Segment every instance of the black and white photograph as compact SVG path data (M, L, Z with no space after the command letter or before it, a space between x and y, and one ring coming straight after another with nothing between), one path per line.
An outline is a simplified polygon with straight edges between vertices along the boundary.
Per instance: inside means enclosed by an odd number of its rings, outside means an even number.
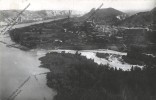
M156 0L0 0L0 100L156 100Z

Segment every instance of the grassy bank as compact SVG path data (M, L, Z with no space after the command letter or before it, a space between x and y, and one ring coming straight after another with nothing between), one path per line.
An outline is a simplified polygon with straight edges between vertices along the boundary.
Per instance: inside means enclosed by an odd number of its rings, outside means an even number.
M98 65L91 60L77 53L75 54L58 53L52 52L54 53L49 53L44 57L40 58L41 62L41 67L47 68L51 70L50 71L47 75L47 85L51 88L55 89L58 93L55 97L55 100L155 100L156 98L156 66L147 66L142 69L141 69L137 67L132 67L131 71L122 71L121 69L117 70L118 69L111 68L107 65Z

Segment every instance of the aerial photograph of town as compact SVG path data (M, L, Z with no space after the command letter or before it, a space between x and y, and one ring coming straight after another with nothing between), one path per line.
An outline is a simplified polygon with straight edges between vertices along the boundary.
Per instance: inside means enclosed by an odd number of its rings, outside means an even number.
M0 0L0 100L156 100L156 0Z

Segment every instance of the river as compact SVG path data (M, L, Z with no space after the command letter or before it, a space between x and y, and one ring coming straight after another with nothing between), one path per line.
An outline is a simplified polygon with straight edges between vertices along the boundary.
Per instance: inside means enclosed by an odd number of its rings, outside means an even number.
M37 59L41 57L40 55L37 55L37 51L23 51L17 48L13 48L8 46L5 44L3 43L7 43L8 45L15 44L15 43L11 41L11 40L7 33L6 35L0 34L0 42L1 40L0 47L0 100L5 100L9 99L13 100L52 100L56 92L51 89L47 87L46 82L46 78L45 74L39 75L38 74L47 72L49 71L48 69L40 68L39 69L40 63L41 62ZM17 28L33 25L41 23L48 22L55 20L59 20L59 18L57 19L52 19L36 22L29 23L16 25L13 26L12 29ZM4 28L0 28L0 32L2 29Z
M6 44L0 43L0 93L0 99L5 100L9 99L9 96L11 96L10 99L12 100L14 97L15 99L14 100L52 100L52 99L56 93L56 92L46 86L46 78L45 74L41 75L36 75L42 73L50 71L48 69L40 68L40 62L38 59L40 56L34 51L23 51L19 49L15 48L7 47ZM9 44L15 44L9 39L11 38L2 36L1 35L0 40L5 42ZM25 80L29 78L27 77L30 77L28 81L23 85L22 85ZM17 91L16 90L20 87L21 88ZM15 94L12 93L16 92Z

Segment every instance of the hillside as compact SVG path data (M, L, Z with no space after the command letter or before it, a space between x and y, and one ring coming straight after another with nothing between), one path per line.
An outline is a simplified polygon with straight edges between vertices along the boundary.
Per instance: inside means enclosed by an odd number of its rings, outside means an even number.
M151 24L155 22L156 22L155 18L156 20L156 8L155 8L150 11L144 12L140 12L127 18L119 23L119 25L124 26L128 26L132 27L133 25L133 27L138 26L146 26Z
M90 18L92 19L93 18L94 19L96 23L101 24L108 24L106 25L110 24L111 25L116 23L121 20L126 19L124 18L128 17L128 15L120 11L113 8L107 8L103 9L99 9L98 12L97 10L94 16ZM92 9L90 12L81 17L83 19L85 19L91 15L95 10L96 9Z

